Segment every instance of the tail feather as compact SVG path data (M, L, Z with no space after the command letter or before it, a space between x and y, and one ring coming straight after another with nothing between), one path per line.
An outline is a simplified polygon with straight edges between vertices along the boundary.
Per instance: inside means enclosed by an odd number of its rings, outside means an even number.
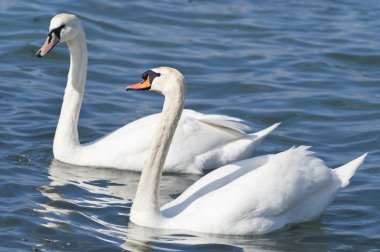
M255 133L249 134L252 136L256 137L258 139L263 139L278 127L281 123L280 121L279 123L277 123L265 129Z
M341 181L342 185L342 188L347 186L349 183L351 178L355 173L356 171L363 162L365 158L367 155L367 153L366 153L361 156L346 164L333 170L338 177Z

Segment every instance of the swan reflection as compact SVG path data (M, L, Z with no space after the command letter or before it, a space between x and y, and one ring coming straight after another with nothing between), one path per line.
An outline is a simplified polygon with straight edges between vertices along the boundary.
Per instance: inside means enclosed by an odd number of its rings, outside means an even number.
M267 235L251 236L221 235L207 234L184 231L176 230L153 229L136 225L131 222L128 225L126 242L120 247L128 251L165 251L201 251L205 249L215 251L223 250L226 251L281 251L286 247L290 251L308 251L311 249L317 251L329 251L328 245L319 243L301 243L298 239L303 236L305 230L300 229L290 232L278 231ZM307 229L308 235L317 239L326 235L325 232L321 231L319 222L308 223Z
M53 159L48 171L48 177L51 181L48 185L39 187L40 193L49 199L48 203L40 204L41 208L35 210L42 213L42 217L46 222L43 226L50 227L60 228L68 223L89 231L99 233L120 239L124 242L127 237L129 221L129 213L132 201L135 195L140 173L116 169L72 166ZM199 175L191 175L167 174L162 177L162 192L160 196L160 203L163 204L171 200L178 194L199 178ZM79 212L87 220L91 221L102 228L87 227L79 223L75 223L70 216ZM118 223L112 220L116 217L124 217L125 221L122 223ZM92 214L93 209L104 209L98 214Z

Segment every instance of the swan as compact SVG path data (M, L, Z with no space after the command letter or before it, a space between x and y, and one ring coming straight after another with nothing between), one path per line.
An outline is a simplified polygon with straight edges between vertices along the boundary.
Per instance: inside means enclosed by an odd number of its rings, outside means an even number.
M66 88L60 115L55 134L53 145L53 152L54 158L62 162L74 165L87 166L108 167L138 171L142 169L147 152L160 116L159 114L153 114L132 122L96 141L85 144L79 143L77 126L83 95L87 69L87 48L84 30L79 19L74 15L62 13L52 18L46 42L37 53L37 57L43 57L48 53L60 42L66 42L70 52L70 66ZM240 119L222 115L209 115L200 113L193 110L184 110L173 143L173 147L168 156L164 171L170 172L189 173L199 174L203 172L237 160L247 158L266 136L280 124L276 124L259 132L248 134L249 127ZM155 77L145 73L150 79Z
M288 224L304 222L316 219L327 206L332 202L339 191L349 184L350 179L364 160L366 154L341 167L334 169L328 169L322 160L313 156L308 146L301 146L292 148L277 154L266 155L240 161L221 167L207 174L193 184L177 198L160 208L158 199L162 169L178 122L184 105L186 86L184 78L180 72L175 69L166 67L161 67L149 70L157 76L153 79L146 78L139 83L128 86L127 90L149 89L160 93L165 97L160 122L150 148L147 160L143 168L130 214L130 219L134 224L153 228L186 230L195 232L234 235L244 235L263 234L277 230Z

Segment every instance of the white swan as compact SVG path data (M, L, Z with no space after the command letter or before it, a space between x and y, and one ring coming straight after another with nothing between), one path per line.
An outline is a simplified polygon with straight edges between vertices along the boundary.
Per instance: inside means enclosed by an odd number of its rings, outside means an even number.
M182 75L175 69L163 67L150 70L159 76L152 80L148 79L139 83L129 86L126 90L143 89L151 89L164 95L165 99L161 116L161 120L149 152L147 161L143 169L130 215L130 220L137 225L166 229L178 229L199 232L238 235L246 235L267 233L281 228L288 224L309 221L318 217L321 213L334 199L339 190L348 185L350 179L364 159L366 154L337 169L330 169L326 167L321 159L311 156L312 152L308 151L308 147L302 146L273 155L266 155L241 161L221 167L206 175L196 182L176 199L160 208L158 202L159 189L162 170L167 153L183 108L186 86Z
M41 57L45 55L59 42L67 42L70 51L71 63L60 116L53 143L53 154L56 159L73 165L109 167L132 170L141 171L160 115L156 114L142 118L131 123L92 143L81 145L78 139L78 132L77 127L84 89L87 69L87 49L84 31L80 21L76 16L68 14L60 14L52 18L47 40L41 49L37 52L37 56ZM241 119L220 115L207 115L191 110L185 110L181 118L173 143L173 147L168 156L164 171L191 173L200 173L205 170L212 169L228 163L248 157L266 136L278 126L278 123L260 132L251 134L244 133L248 128Z

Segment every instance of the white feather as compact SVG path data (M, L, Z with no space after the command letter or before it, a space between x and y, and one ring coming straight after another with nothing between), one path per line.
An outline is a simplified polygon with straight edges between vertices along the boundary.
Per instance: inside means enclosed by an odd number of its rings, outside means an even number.
M77 126L84 90L87 68L87 52L86 41L82 25L76 16L68 14L59 14L51 20L50 30L65 25L61 33L61 42L67 42L70 50L71 62L67 85L61 112L53 144L53 154L56 159L66 163L82 166L88 166L107 167L130 170L141 171L144 164L149 147L160 118L160 114L151 115L132 122L96 141L83 145L79 142ZM259 136L245 132L250 129L242 120L222 115L207 115L191 110L185 110L180 121L164 168L166 172L200 173L240 159L247 158L258 145L276 126L272 127L265 135Z

